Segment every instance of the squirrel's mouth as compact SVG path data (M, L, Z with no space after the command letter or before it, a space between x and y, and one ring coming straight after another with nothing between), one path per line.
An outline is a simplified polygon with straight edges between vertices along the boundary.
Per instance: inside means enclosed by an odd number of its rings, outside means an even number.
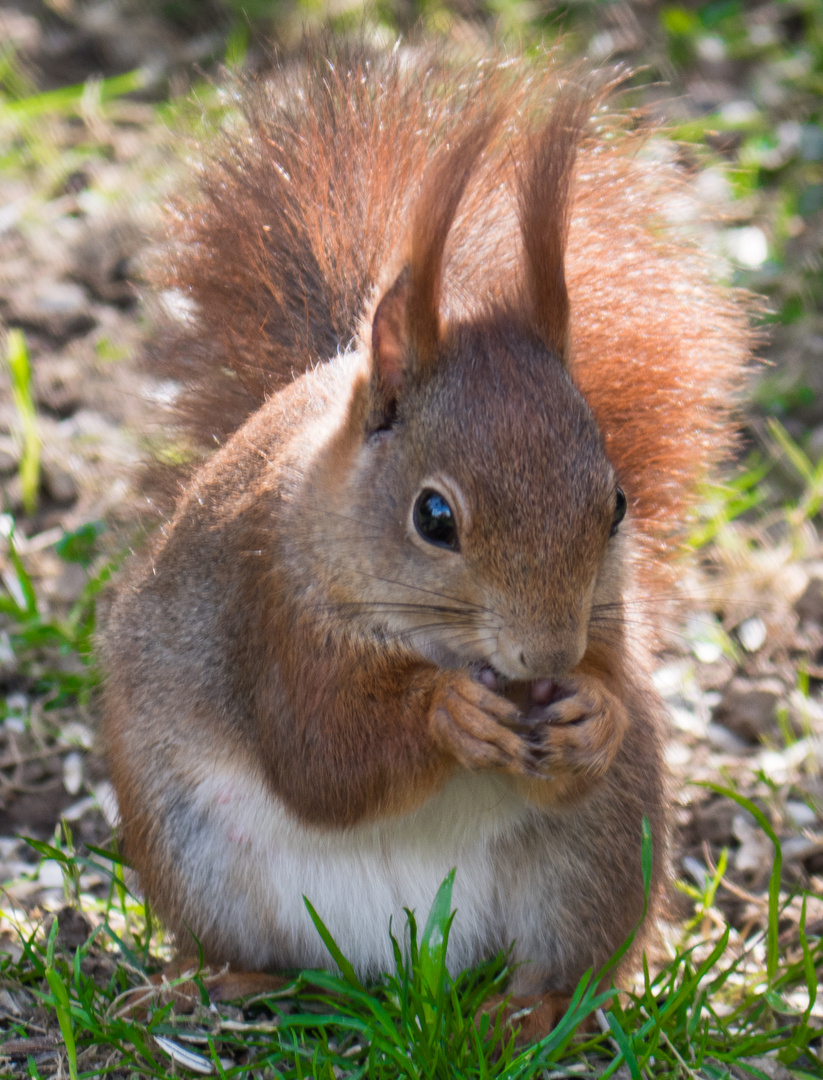
M567 695L567 691L559 680L551 678L543 678L532 681L518 681L508 679L490 666L483 666L478 673L478 679L484 686L506 698L516 705L523 715L527 718Z

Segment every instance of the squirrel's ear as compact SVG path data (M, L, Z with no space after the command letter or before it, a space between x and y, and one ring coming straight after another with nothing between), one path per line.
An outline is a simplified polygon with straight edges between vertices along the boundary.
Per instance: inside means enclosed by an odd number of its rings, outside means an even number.
M476 120L456 145L444 148L428 168L413 213L409 262L377 305L372 324L372 400L369 424L372 431L390 426L395 415L398 396L410 371L420 374L436 362L440 343L440 319L439 312L444 253L447 237L465 189L482 153L501 121L502 109Z
M369 428L373 431L388 428L394 419L398 395L401 389L410 357L407 308L410 286L410 269L405 267L393 284L382 297L375 311L371 332L372 369L371 384L371 402Z
M415 206L412 226L409 294L407 306L407 325L417 367L422 368L433 364L438 353L440 338L439 312L445 244L461 199L481 156L503 119L504 109L500 107L475 119L457 143L442 149L426 172L422 189Z
M569 364L570 309L565 273L566 243L569 225L573 176L577 149L593 107L593 95L579 88L567 88L562 91L554 104L550 120L532 142L529 163L519 183L520 222L525 256L525 282L530 318L546 346L565 364Z
M371 339L374 368L378 381L390 392L399 390L403 380L404 369L408 361L408 342L407 309L410 277L409 268L405 267L393 284L379 302L373 319Z

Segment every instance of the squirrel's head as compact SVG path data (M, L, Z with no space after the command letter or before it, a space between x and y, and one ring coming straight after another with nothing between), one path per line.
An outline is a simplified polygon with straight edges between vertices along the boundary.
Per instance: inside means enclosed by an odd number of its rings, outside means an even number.
M477 125L431 169L415 209L410 260L376 306L371 329L370 373L355 390L350 422L358 428L356 449L334 496L334 516L341 524L330 557L340 574L334 600L347 605L354 620L365 619L371 631L397 638L439 663L474 663L518 683L562 675L577 665L586 650L592 605L619 598L620 559L618 529L627 507L593 415L568 374L569 306L563 270L569 199L576 147L591 110L590 98L572 93L560 97L547 127L533 143L530 164L519 179L520 220L524 258L519 293L480 316L442 323L439 311L443 255L447 234L469 177L496 127L493 118Z

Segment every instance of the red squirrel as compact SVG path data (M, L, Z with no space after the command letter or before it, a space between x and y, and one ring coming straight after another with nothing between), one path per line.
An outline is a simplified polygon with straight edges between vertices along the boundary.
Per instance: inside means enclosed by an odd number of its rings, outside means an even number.
M246 93L247 127L207 160L195 198L180 209L159 284L183 293L192 314L161 332L153 349L163 372L182 384L179 411L203 446L218 446L184 481L174 513L119 586L103 636L105 737L121 814L121 841L148 899L189 955L194 934L210 963L249 973L329 965L330 958L303 905L308 897L359 974L373 977L393 964L388 924L403 926L405 907L425 914L445 874L457 867L448 964L458 970L513 944L513 995L543 1005L544 1029L587 968L599 969L638 923L644 908L640 829L647 817L653 841L652 909L665 874L668 814L662 747L664 712L649 675L655 617L698 480L730 443L730 407L749 347L746 315L696 251L666 226L665 209L681 183L676 163L650 153L632 118L605 108L604 80L565 78L549 61L494 57L467 64L415 52L369 58L339 49L317 54Z

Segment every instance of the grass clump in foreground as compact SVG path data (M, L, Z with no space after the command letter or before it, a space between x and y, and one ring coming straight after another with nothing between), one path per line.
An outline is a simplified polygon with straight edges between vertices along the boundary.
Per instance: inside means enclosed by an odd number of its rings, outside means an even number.
M823 1076L820 1029L813 1017L823 963L823 939L806 932L806 897L802 895L797 940L778 950L778 925L791 897L780 894L780 844L761 811L742 796L724 791L755 816L775 846L767 926L744 940L722 922L712 904L723 867L696 900L696 924L716 929L706 939L693 925L663 968L654 974L643 957L639 984L628 993L599 992L590 971L578 987L568 1014L547 1038L527 1048L516 1047L511 1031L494 1017L475 1018L488 995L503 992L510 973L505 955L451 977L444 966L450 926L461 913L450 910L454 871L443 881L421 934L413 913L408 913L403 944L393 937L396 969L377 984L364 987L310 903L307 908L341 973L297 972L287 989L248 1001L243 1006L211 1005L199 977L202 1004L189 1015L176 1014L174 1002L156 996L148 1019L135 1019L130 991L143 985L169 954L147 908L129 892L118 855L97 849L84 856L74 850L69 832L58 846L33 842L42 857L59 861L64 870L66 892L89 921L79 944L62 945L66 915L37 923L18 921L19 956L0 959L0 977L19 1015L6 1029L0 1052L16 1075L90 1077L116 1072L118 1076L216 1075L221 1077L416 1078L484 1077L510 1080L584 1074L632 1078L721 1078L746 1075L773 1080L778 1063L796 1080ZM81 890L88 872L106 877L108 888L98 899ZM601 1029L595 1034L575 1034L575 1026L593 1011ZM648 881L651 854L647 839L642 853ZM613 967L628 947L627 941L609 966Z

